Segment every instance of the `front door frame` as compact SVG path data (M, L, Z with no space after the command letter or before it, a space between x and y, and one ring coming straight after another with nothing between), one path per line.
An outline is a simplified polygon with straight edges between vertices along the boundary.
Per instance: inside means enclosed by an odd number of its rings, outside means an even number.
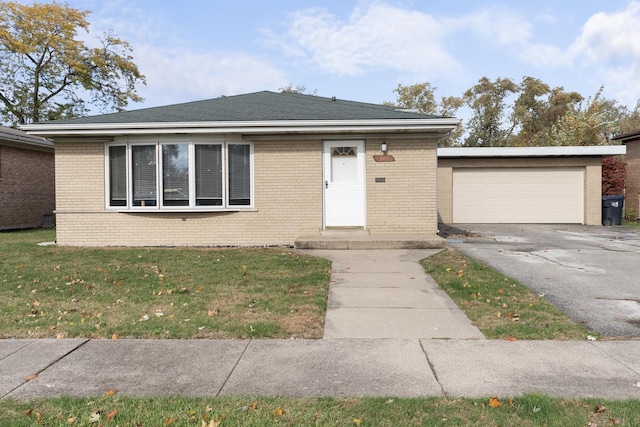
M366 161L366 141L363 139L338 139L334 140L323 140L323 229L332 228L366 228L366 191L365 182L366 172L365 167ZM331 219L327 214L332 208L332 197L328 192L338 184L332 182L331 175L331 148L340 147L346 147L353 146L357 147L356 158L358 169L357 171L358 181L353 184L352 191L357 191L356 196L348 198L353 203L354 215L350 218L345 218L345 222L341 223Z

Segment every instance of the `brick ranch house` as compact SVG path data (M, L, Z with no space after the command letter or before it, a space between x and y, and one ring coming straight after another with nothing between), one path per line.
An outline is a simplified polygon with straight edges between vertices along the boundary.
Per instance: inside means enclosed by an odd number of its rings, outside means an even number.
M32 136L17 130L0 126L0 230L7 230L29 228L53 225L53 214L55 206L54 149L53 142L40 137Z
M600 163L602 156L619 154L620 147L555 147L561 150L509 149L482 151L461 148L437 150L438 141L454 130L460 120L402 110L393 107L299 94L264 92L24 126L26 132L55 139L56 157L57 240L60 245L106 246L110 245L157 246L291 245L301 236L324 236L338 232L376 237L405 235L417 240L445 242L437 236L438 222L554 222L556 210L571 210L562 218L569 222L592 225L601 224ZM547 199L558 202L558 195L569 200L560 207L546 201L536 216L522 218L516 206L533 197L535 204ZM472 215L498 210L493 203L503 203L498 212L509 213L510 217ZM496 178L512 185L505 194L505 187L496 186ZM481 188L487 190L479 197L472 196ZM505 200L513 209L505 209Z
M174 105L23 126L30 134L49 137L55 140L57 242L61 245L103 246L114 245L140 246L145 245L291 245L298 236L319 235L331 229L363 230L370 234L409 233L420 236L436 237L438 224L436 200L437 143L458 125L459 120L401 110L392 107L306 95L268 91Z
M613 140L618 141L626 146L626 153L625 160L627 164L627 173L625 187L625 210L629 213L634 212L637 219L640 219L640 129L632 132L620 135L613 138Z

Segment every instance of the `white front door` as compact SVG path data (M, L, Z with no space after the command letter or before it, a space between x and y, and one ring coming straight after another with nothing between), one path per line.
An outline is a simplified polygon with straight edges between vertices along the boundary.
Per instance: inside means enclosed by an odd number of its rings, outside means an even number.
M364 167L365 163L364 140L356 141L344 140L342 141L325 141L323 153L324 175L324 211L325 227L365 227L365 193L364 178L365 174Z

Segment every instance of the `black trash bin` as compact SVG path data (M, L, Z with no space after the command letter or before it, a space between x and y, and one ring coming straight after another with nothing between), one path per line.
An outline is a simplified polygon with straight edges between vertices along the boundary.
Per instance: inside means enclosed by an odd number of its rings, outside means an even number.
M602 224L606 226L617 225L621 225L623 209L624 205L624 196L602 196Z

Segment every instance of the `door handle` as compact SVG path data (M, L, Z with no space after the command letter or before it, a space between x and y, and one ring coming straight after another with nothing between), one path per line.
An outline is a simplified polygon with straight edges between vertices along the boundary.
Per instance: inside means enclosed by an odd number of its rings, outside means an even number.
M328 180L325 180L325 189L328 189Z

